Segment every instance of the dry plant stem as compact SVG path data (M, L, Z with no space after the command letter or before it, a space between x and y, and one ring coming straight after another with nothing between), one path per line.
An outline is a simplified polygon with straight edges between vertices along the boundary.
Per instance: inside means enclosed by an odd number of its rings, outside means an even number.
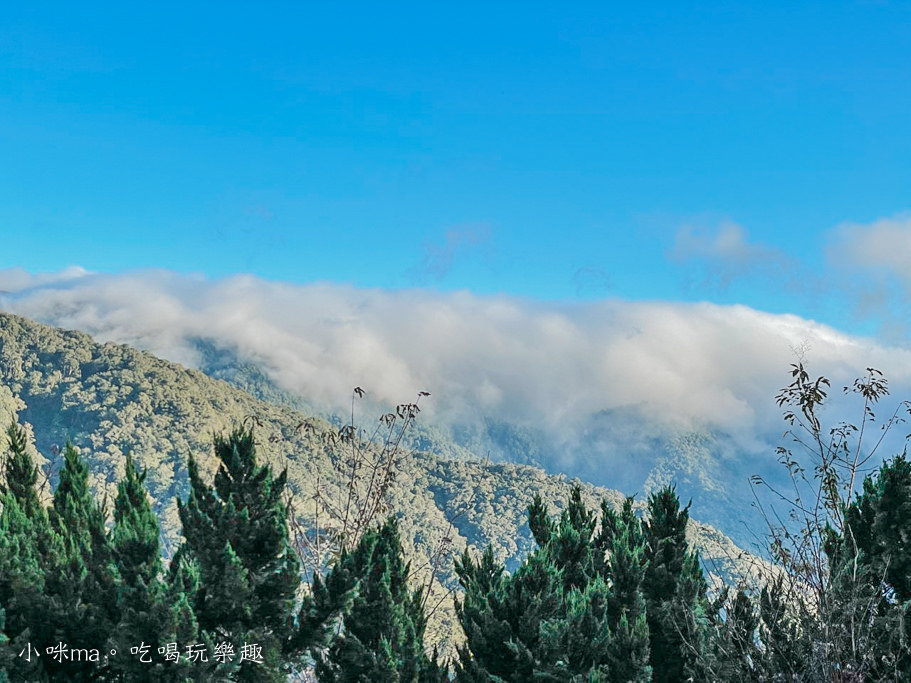
M888 393L888 384L879 371L871 368L850 387L843 387L844 392L859 394L864 398L860 427L844 422L831 429L826 439L817 413L825 401L829 382L824 376L811 381L802 361L791 368L793 382L776 397L779 407L786 407L784 416L791 428L784 433L807 452L813 465L812 482L790 449L778 447L779 460L787 469L794 495L788 496L757 476L751 478L753 485L762 485L789 508L789 523L785 523L774 508L766 509L754 492L755 504L768 524L772 555L787 577L787 596L801 623L819 628L814 640L814 670L826 680L863 680L855 677L863 667L871 635L870 630L878 596L876 592L862 598L859 554L851 528L846 528L844 512L857 496L856 486L865 473L864 469L878 451L890 429L904 420L899 414L900 409L911 412L909 401L902 402L881 427L881 435L866 454L867 423L875 421L873 406ZM847 543L846 579L849 583L848 615L836 616L837 605L825 542L831 530ZM878 583L885 585L884 572Z
M343 428L340 432L340 436L344 442L346 439L350 441L351 447L351 477L349 481L347 501L346 501L343 528L347 529L350 510L354 489L354 483L356 475L358 460L355 448L354 404L355 400L355 396L362 397L364 393L363 389L356 386L352 393L350 418L350 422L347 428Z
M357 427L355 401L367 394L361 387L353 389L348 423L319 439L316 445L334 454L336 476L328 483L318 474L313 495L313 532L308 532L300 523L301 515L293 492L287 490L286 497L296 553L301 561L309 585L313 577L323 573L333 558L356 547L363 535L389 507L388 495L402 461L402 446L405 437L420 411L419 402L428 392L419 392L416 402L401 404L395 410L382 416L372 433L368 435ZM296 429L305 433L309 449L314 447L314 434L318 433L311 420L304 420ZM326 486L334 487L335 495L327 495ZM434 558L442 557L442 553L435 549Z
M380 417L374 430L368 435L356 426L356 400L366 393L359 387L353 391L348 422L335 432L325 433L316 429L312 420L302 421L295 429L306 437L308 449L321 448L328 450L334 462L335 475L330 482L316 473L312 516L302 514L294 491L286 488L285 502L288 508L294 549L304 570L305 590L312 590L313 579L324 574L334 558L355 548L364 534L389 507L389 493L406 454L403 444L420 411L419 401L430 393L420 392L415 402L399 404L394 411ZM447 517L447 530L432 549L428 561L410 569L408 579L412 581L429 567L429 574L419 587L425 618L429 619L449 601L456 587L444 585L440 577L444 564L451 559L457 519L472 510L479 492L476 488L468 499ZM311 532L300 521L309 517L314 521ZM483 464L489 462L489 452Z

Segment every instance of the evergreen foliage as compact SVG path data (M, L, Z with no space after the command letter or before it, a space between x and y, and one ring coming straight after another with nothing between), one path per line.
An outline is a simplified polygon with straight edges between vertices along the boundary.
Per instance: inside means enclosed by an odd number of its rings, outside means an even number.
M352 592L360 579L360 565L353 562L356 555L344 549L324 581L318 574L313 577L310 592L304 598L298 614L297 628L293 634L287 648L290 653L312 652L325 647L331 641L336 617L349 605Z
M26 450L27 441L25 431L13 422L7 430L8 456L4 458L6 475L0 493L2 508L0 515L0 608L4 608L6 647L2 647L4 664L18 679L40 681L46 679L42 663L34 658L30 660L15 656L32 642L38 647L50 644L53 632L47 618L50 602L45 592L45 577L52 573L63 550L60 537L52 530L46 510L40 503L36 487L37 470Z
M759 638L764 647L764 651L758 662L762 670L773 676L784 677L785 680L794 680L803 672L805 673L812 654L812 644L805 634L812 631L811 624L807 623L808 615L802 612L789 600L788 577L779 575L762 587L759 599Z
M619 515L609 511L603 515L599 531L595 514L583 505L580 488L574 487L569 504L556 521L549 518L544 502L537 497L529 508L529 525L539 546L511 576L495 560L490 547L476 563L466 551L456 568L466 592L456 608L467 639L460 651L456 674L458 682L602 680L648 681L650 677L648 635L641 586L645 571L644 540L630 500Z
M25 430L13 423L7 431L10 455L7 461L5 485L2 492L3 511L0 515L0 592L7 615L7 630L12 636L6 655L29 651L30 656L16 658L8 664L15 680L64 681L115 680L106 656L109 639L119 622L117 587L119 577L105 525L105 512L95 501L88 488L88 468L74 447L68 443L64 453L64 466L49 515L43 508L36 490L37 471L28 454ZM47 649L64 644L68 654L57 658L47 655Z
M49 601L47 632L34 643L43 653L46 646L64 643L74 655L68 659L43 657L44 666L52 680L86 681L93 680L108 671L104 649L119 620L117 597L118 572L114 563L113 551L105 526L106 511L96 500L89 489L87 464L73 445L68 441L64 449L64 465L49 514L51 526L63 541L63 554L47 575L43 592ZM98 661L94 661L93 650L99 654Z
M107 643L121 655L111 659L112 680L144 682L163 681L181 681L192 673L186 660L165 661L161 655L169 643L195 642L194 634L182 633L182 639L178 639L179 609L174 612L172 605L181 603L181 595L169 595L166 586L161 579L162 567L159 543L160 530L157 518L151 510L144 484L146 473L137 472L131 457L127 454L125 475L118 486L118 495L115 502L111 543L119 577L117 592L120 621Z
M178 505L186 542L178 562L196 562L199 572L199 588L193 599L193 610L202 635L209 646L230 645L238 655L233 661L218 664L219 675L230 675L232 681L283 681L286 676L285 654L293 635L295 594L300 582L298 560L289 543L286 507L281 497L286 483L286 471L274 478L270 467L257 465L253 429L237 428L227 437L216 436L214 447L220 464L212 488L202 481L196 461L191 457L189 461L191 492L187 503ZM259 647L260 661L241 657L242 648Z
M867 476L863 483L863 492L844 510L844 530L842 534L831 531L826 548L829 564L829 578L832 587L829 608L836 621L861 624L858 628L835 630L831 637L844 654L843 661L854 670L865 672L875 680L904 680L911 676L911 630L908 619L911 608L911 535L911 465L903 454L883 464L876 476Z
M700 566L698 553L690 550L686 537L689 505L682 508L673 486L668 486L650 496L648 502L648 520L645 525L647 567L644 588L654 681L658 683L675 683L697 675L699 664L702 660L700 631L705 625L707 586Z
M640 521L633 511L633 499L627 497L620 512L615 512L603 500L601 505L602 519L601 535L598 546L606 549L609 560L608 570L611 581L611 590L608 604L609 626L613 634L610 647L611 672L614 680L639 683L652 680L652 671L644 585L647 573L646 538ZM606 555L598 554L598 560Z
M50 327L0 312L0 407L5 414L17 413L34 428L35 440L32 456L54 488L63 461L57 450L69 437L90 466L92 491L97 500L115 500L118 483L111 473L124 471L125 453L129 452L137 469L148 473L144 482L162 529L162 555L173 558L182 538L176 499L186 500L191 487L186 462L188 452L196 456L199 470L208 483L217 466L210 434L226 432L250 416L256 416L257 456L261 463L271 463L275 473L287 468L294 529L293 542L300 549L303 536L327 549L326 534L339 530L323 515L315 519L314 495L335 501L334 491L345 490L345 453L331 441L343 421L331 422L284 405L261 401L221 381L121 344L96 344L88 335ZM388 509L404 512L399 521L404 551L412 561L417 583L427 585L434 575L435 594L428 612L428 640L451 654L460 639L453 598L459 585L453 566L465 547L485 548L489 543L512 571L536 545L527 524L527 508L536 493L552 507L565 507L570 493L565 477L522 465L480 462L418 420L410 444L430 448L424 435L433 442L433 453L414 452L396 462L394 483L388 490ZM750 555L743 556L728 537L695 522L689 532L704 559L722 576L735 577L749 571ZM602 497L618 508L624 499L621 493L579 482L587 504L594 509ZM450 551L435 557L441 539L448 539ZM228 367L222 376L229 381L234 376Z
M345 551L332 571L360 577L349 605L344 611L339 632L326 652L318 653L316 671L317 679L324 683L443 683L446 679L445 670L436 662L436 653L431 658L426 655L423 636L426 624L422 591L410 591L407 584L408 568L403 559L396 518L390 516L380 529L366 532L352 554ZM337 602L345 599L349 582L336 580L330 573L327 583L331 590L343 589L344 593L329 599Z
M5 632L5 610L0 606L0 683L8 683L9 679L7 673L8 669L12 667L12 653L8 645L9 639Z
M911 599L911 495L911 463L903 454L882 465L877 477L866 477L863 486L863 492L846 510L844 527L848 530L872 571L877 572L894 593L894 599L901 604Z
M27 451L27 435L24 428L14 422L8 426L7 433L9 455L5 464L5 481L4 492L9 492L18 502L24 514L30 518L35 517L43 507L40 502L37 489L38 475L38 468L32 461Z
M725 586L718 597L712 602L707 615L710 626L708 641L704 649L706 659L701 664L705 675L708 680L754 682L760 681L760 660L763 652L756 646L756 637L759 621L753 602L745 590L739 588L731 599L729 588Z

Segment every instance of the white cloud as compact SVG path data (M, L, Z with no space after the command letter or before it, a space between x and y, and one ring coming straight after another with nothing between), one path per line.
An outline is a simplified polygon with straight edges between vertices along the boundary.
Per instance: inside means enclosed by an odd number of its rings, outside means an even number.
M437 243L427 240L422 247L423 254L420 264L411 270L410 275L416 283L424 283L431 280L440 280L448 274L457 260L479 250L488 260L491 255L491 230L487 224L470 225L453 226L446 231L441 242Z
M71 266L58 272L52 273L42 273L35 275L31 274L24 269L18 267L0 270L0 293L8 293L15 292L20 293L29 288L77 279L81 279L90 273L83 268L78 266Z
M911 215L906 215L881 219L869 224L844 224L835 229L832 234L828 254L830 261L837 266L864 269L885 275L890 274L911 282Z
M827 284L830 297L834 291L842 308L849 311L857 321L875 321L880 338L904 341L911 331L908 321L911 314L911 214L906 213L864 224L845 223L830 231L826 248Z
M683 226L676 231L674 247L667 254L673 260L702 262L707 270L705 285L716 285L724 290L734 279L758 272L783 273L793 265L782 251L749 240L748 232L741 226L732 222L723 222L713 234L696 230L691 226Z
M132 343L189 366L199 361L190 340L198 337L219 339L265 365L284 386L327 405L344 406L354 385L368 388L374 397L393 404L413 400L419 390L431 391L433 397L424 404L430 417L441 420L498 417L546 427L570 436L592 413L625 406L638 406L669 424L706 424L740 436L747 443L759 433L781 432L783 423L773 397L786 384L794 347L809 344L810 370L833 378L833 387L849 383L869 365L885 371L902 399L911 385L911 352L881 345L792 315L772 315L741 306L609 300L561 305L500 296L480 297L467 292L441 293L418 289L391 291L322 283L299 285L270 282L243 275L215 281L161 270L108 275L69 270L67 275L23 275L22 271L1 271L0 308L63 327L85 330L98 339Z

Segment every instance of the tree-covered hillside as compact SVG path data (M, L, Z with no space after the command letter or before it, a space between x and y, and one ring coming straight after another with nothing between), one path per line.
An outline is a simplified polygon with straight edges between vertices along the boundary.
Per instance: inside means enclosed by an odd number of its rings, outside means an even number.
M186 500L189 490L188 457L197 459L203 480L214 477L213 435L226 433L241 424L254 425L260 460L287 471L297 533L312 538L314 528L332 526L328 518L317 519L317 484L323 500L343 494L345 467L352 441L339 440L339 426L283 405L262 401L224 382L123 345L99 344L83 333L58 330L15 316L0 314L0 418L6 425L14 418L26 425L35 442L32 454L47 479L43 491L46 497L57 487L68 440L77 447L90 465L90 487L111 513L119 482L124 479L128 452L139 471L147 471L145 483L162 526L163 552L167 559L174 552L180 529L177 500ZM536 495L557 511L567 508L572 488L564 477L548 475L535 467L506 464L487 465L479 460L445 459L425 453L398 453L389 487L389 510L399 515L399 534L418 583L434 579L434 600L443 599L432 615L428 631L432 641L458 635L449 591L458 588L453 559L468 547L479 549L491 544L496 558L514 568L535 545L527 521L527 508ZM708 568L729 577L749 572L751 560L715 529L691 523L687 532ZM594 509L603 497L619 510L624 498L620 493L580 483L583 501ZM356 446L379 457L382 443Z
M532 465L613 489L646 496L673 482L681 498L693 500L692 511L697 518L719 529L742 546L753 549L765 524L755 507L742 504L754 496L749 481L755 475L785 485L774 451L779 428L766 435L769 442L765 450L757 441L748 450L734 436L703 425L685 428L665 422L643 405L629 405L595 412L586 416L574 416L576 427L570 432L539 424L525 424L491 416L466 422L464 417L417 422L406 437L407 446L445 458L470 458L479 453L493 461ZM337 411L313 403L306 398L281 387L282 369L262 365L220 339L193 339L191 345L196 355L196 367L210 377L224 380L258 398L337 421ZM377 414L383 407L372 405Z

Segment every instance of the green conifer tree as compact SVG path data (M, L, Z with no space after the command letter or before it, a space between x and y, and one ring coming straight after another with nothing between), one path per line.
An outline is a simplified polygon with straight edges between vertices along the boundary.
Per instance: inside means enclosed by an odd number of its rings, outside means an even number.
M297 660L300 654L313 652L327 647L332 638L335 620L348 605L362 573L362 566L354 559L359 556L344 549L324 581L319 574L314 574L309 594L305 596L298 614L298 623L286 650Z
M646 541L641 522L633 511L633 498L626 499L619 514L611 509L605 501L601 505L602 516L600 536L598 546L605 548L607 552L598 555L608 558L607 570L611 583L610 599L608 604L609 626L613 635L610 647L611 670L613 679L626 682L645 683L652 680L652 669L649 663L649 635L643 586L647 572Z
M759 625L759 617L749 596L743 589L738 589L732 599L729 589L726 585L709 607L707 617L709 632L704 650L705 659L702 668L709 680L740 681L747 683L762 681L762 652L756 645L757 630Z
M876 476L866 476L862 493L844 511L843 534L830 530L825 547L828 563L828 578L831 587L825 607L829 622L851 624L849 629L830 628L831 635L845 665L864 672L876 680L894 680L911 676L911 626L907 620L911 609L911 541L911 465L903 454L883 463Z
M59 537L51 528L46 510L40 503L36 486L38 471L27 452L27 440L25 430L14 422L7 429L8 454L4 459L4 479L0 491L0 606L5 608L5 630L7 641L0 649L4 652L5 665L16 679L40 681L46 679L42 662L33 656L19 657L19 653L30 647L43 653L53 637L53 624L45 617L49 605L45 590L45 579L58 562L62 548Z
M902 603L911 599L911 494L911 464L903 454L883 464L876 477L865 477L862 495L849 506L845 514L845 528L850 530L858 549L864 553L867 563L876 571L881 572L882 577L894 592L894 599Z
M476 563L466 552L455 568L465 589L464 599L457 603L457 613L467 638L460 651L456 674L459 682L523 681L648 681L650 677L645 603L639 592L645 572L644 540L630 500L619 515L610 511L603 515L599 532L595 514L586 509L577 486L559 520L550 519L541 498L536 498L529 509L529 525L539 546L510 577L494 559L490 547Z
M19 503L24 512L28 517L33 518L43 509L39 499L37 490L38 468L32 461L27 451L27 435L24 428L14 422L9 425L6 432L9 451L9 455L5 463L5 480L4 491L8 491Z
M423 637L426 623L422 601L422 591L410 591L407 584L408 568L403 559L396 518L390 517L380 529L365 533L353 554L353 568L347 555L341 558L338 571L347 572L353 570L360 577L350 605L344 612L340 631L325 653L318 653L316 672L318 680L324 683L441 683L446 680L445 670L437 663L435 653L431 658L425 653ZM330 575L327 585L344 586L344 582L338 582Z
M218 675L239 681L285 681L288 665L286 655L294 633L294 613L295 593L300 583L298 558L288 542L287 509L281 498L286 482L286 471L274 478L270 467L257 465L253 430L238 428L227 437L215 437L215 453L220 462L213 488L203 482L194 458L189 461L191 492L186 504L178 502L185 543L176 561L185 580L198 569L198 589L193 600L193 611L200 630L200 640L209 648L208 657L213 664L214 648L233 648L234 658L218 663Z
M788 599L785 576L780 574L763 587L759 597L759 637L763 645L763 652L760 659L760 669L769 677L779 676L787 680L795 680L800 673L807 671L811 655L812 644L805 634L813 632L812 625L800 622L806 615L795 609Z
M125 474L119 485L114 511L114 523L111 535L112 547L119 574L117 599L120 612L120 623L107 643L120 654L111 660L112 679L127 682L182 681L193 672L183 657L174 662L164 658L170 643L179 644L195 641L194 634L183 633L184 640L178 639L179 609L175 612L173 606L180 603L181 596L170 596L161 577L160 530L158 520L151 508L144 485L146 473L137 472L131 457L127 454Z
M651 660L654 682L659 683L677 683L691 677L700 679L704 676L698 670L703 659L702 646L706 607L707 586L699 563L698 554L690 551L685 534L689 505L681 509L674 487L668 486L650 496L648 502L649 517L645 524L647 569L644 590L650 639Z
M64 465L50 514L41 505L36 488L37 470L27 453L27 441L24 429L13 423L7 431L10 450L6 465L6 481L3 491L3 510L0 516L0 585L12 650L29 653L23 657L17 656L11 666L14 679L42 681L75 681L104 680L109 672L105 648L108 636L117 622L116 571L111 562L111 552L104 526L104 512L95 502L88 488L88 469L69 442L64 453ZM55 656L47 649L61 645L63 650Z
M9 646L9 639L5 632L5 610L0 606L0 683L9 683L7 672L12 666L12 658L13 654Z
M45 592L49 600L46 620L55 627L50 641L56 646L62 643L71 653L69 657L43 657L44 665L52 680L85 681L103 679L110 670L105 650L109 637L114 631L119 621L117 594L118 575L109 538L105 526L106 513L93 496L88 484L88 466L71 443L67 442L64 451L64 464L49 515L52 527L63 540L63 552L58 563L48 573L45 584Z
M488 546L478 561L473 560L466 549L460 561L456 562L456 570L465 592L462 600L455 603L459 620L466 637L465 645L459 648L459 659L456 680L460 682L484 682L495 680L494 676L499 676L500 680L509 681L509 673L515 668L515 657L513 651L504 645L512 640L515 624L505 606L505 589L508 578L505 574L505 567L495 560L492 547Z
M64 464L50 516L40 502L36 487L38 471L28 455L25 429L13 423L7 432L10 453L4 464L5 477L0 496L0 597L9 617L4 630L13 637L0 651L13 680L32 681L184 681L189 673L185 664L161 665L145 661L145 657L157 658L159 641L174 635L188 607L186 596L167 595L158 577L160 566L157 521L149 505L140 477L128 457L125 480L121 482L115 509L113 531L109 538L104 525L104 511L96 505L88 490L88 468L71 445L64 450ZM47 650L61 644L66 646L56 657ZM95 662L92 650L99 652Z

